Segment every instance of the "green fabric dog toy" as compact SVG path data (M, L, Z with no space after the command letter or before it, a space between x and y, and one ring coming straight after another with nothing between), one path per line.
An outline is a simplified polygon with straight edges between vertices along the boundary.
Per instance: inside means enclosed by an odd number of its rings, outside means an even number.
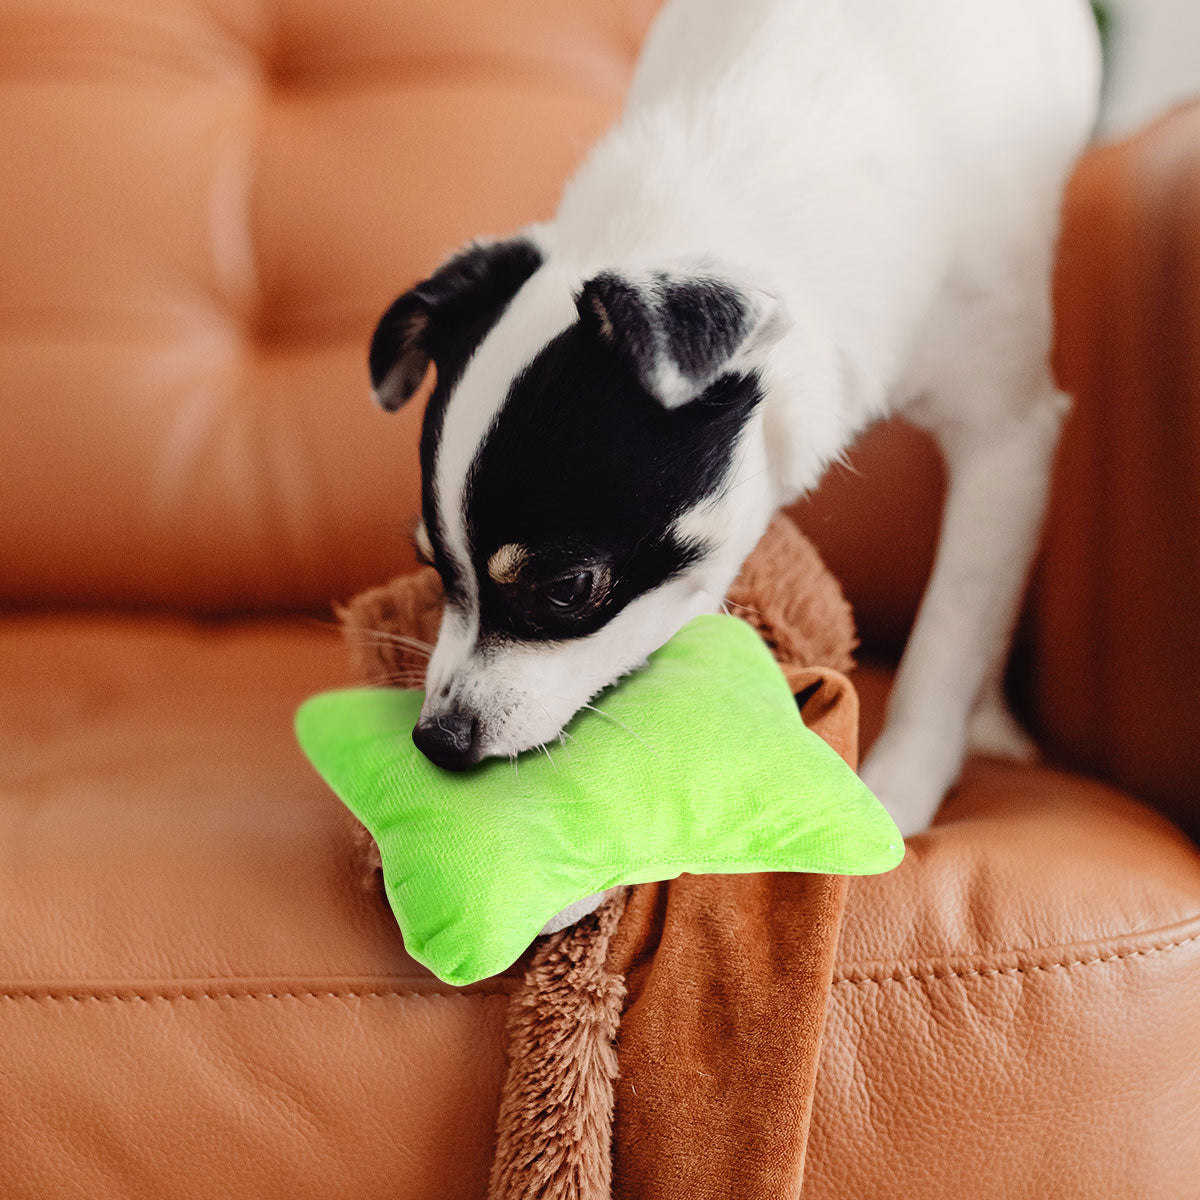
M431 764L410 741L424 695L418 690L360 688L321 694L305 702L296 716L297 740L318 771L377 841L387 894L410 954L448 984L465 985L500 972L514 962L555 914L594 893L619 885L671 879L683 873L811 872L867 875L892 870L904 856L903 839L885 810L835 752L805 726L782 673L754 629L733 617L712 614L695 619L652 656L645 667L616 684L569 724L567 741L547 753L528 752L514 760L487 760L463 773L451 773Z

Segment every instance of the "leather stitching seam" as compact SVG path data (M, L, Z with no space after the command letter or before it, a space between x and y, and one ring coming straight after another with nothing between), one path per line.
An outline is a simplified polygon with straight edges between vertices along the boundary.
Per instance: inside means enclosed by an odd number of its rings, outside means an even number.
M856 986L871 984L878 985L916 981L923 982L957 978L990 977L1027 974L1106 964L1144 957L1175 950L1200 941L1200 933L1190 937L1119 954L1092 958L1029 964L1010 967L984 968L930 972L902 972L879 976L854 976L834 977L833 986L851 985Z
M154 1002L245 1000L305 1000L408 999L461 1000L477 996L487 999L506 996L504 992L452 993L410 991L302 990L264 991L181 992L172 994L125 992L100 995L94 993L63 991L0 993L0 1001L25 1001L69 1003ZM1165 953L1200 942L1200 933L1189 937L1115 955L1005 967L929 972L903 972L872 976L834 976L833 986L854 986L936 981L945 979L1020 975L1113 963Z
M118 992L106 995L82 992L12 992L0 993L0 1001L38 1001L84 1003L139 1002L143 1003L212 1000L302 1000L411 999L458 1000L479 997L486 999L506 996L505 992L480 992L467 994L409 991L280 991L269 992L192 992L168 994L127 992Z

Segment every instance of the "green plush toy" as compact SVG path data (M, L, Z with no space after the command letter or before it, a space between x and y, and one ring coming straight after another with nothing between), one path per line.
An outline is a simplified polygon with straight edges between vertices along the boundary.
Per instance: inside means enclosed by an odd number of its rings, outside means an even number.
M359 688L317 695L300 708L296 720L297 739L317 770L370 832L380 847L386 891L410 954L449 984L464 985L498 973L513 963L557 912L611 886L670 879L683 873L810 872L865 875L888 871L904 857L903 841L891 818L834 750L804 725L786 680L757 633L737 618L712 614L696 618L650 658L649 664L612 687L568 725L568 739L549 752L483 762L463 773L448 772L429 763L410 741L424 693L416 690Z

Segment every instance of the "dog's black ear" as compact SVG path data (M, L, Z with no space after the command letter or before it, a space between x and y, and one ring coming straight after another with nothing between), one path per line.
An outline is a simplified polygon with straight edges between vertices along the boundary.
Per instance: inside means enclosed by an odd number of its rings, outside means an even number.
M603 272L585 283L576 301L582 324L619 353L645 390L667 408L676 408L702 395L717 379L727 374L752 371L789 327L780 300L754 286L740 284L715 272L659 272L643 275Z
M424 378L431 360L437 365L439 386L453 386L476 348L516 293L542 263L542 253L529 238L517 237L500 242L475 243L448 260L438 271L400 297L387 309L375 330L369 352L371 383L378 403L387 411L396 411L412 397Z

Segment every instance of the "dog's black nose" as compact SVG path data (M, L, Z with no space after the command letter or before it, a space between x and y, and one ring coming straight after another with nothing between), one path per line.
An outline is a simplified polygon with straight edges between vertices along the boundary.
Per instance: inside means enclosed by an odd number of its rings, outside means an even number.
M435 765L452 770L462 770L476 763L481 757L477 735L478 727L476 719L468 714L452 711L433 718L422 718L414 728L412 738L415 745Z

